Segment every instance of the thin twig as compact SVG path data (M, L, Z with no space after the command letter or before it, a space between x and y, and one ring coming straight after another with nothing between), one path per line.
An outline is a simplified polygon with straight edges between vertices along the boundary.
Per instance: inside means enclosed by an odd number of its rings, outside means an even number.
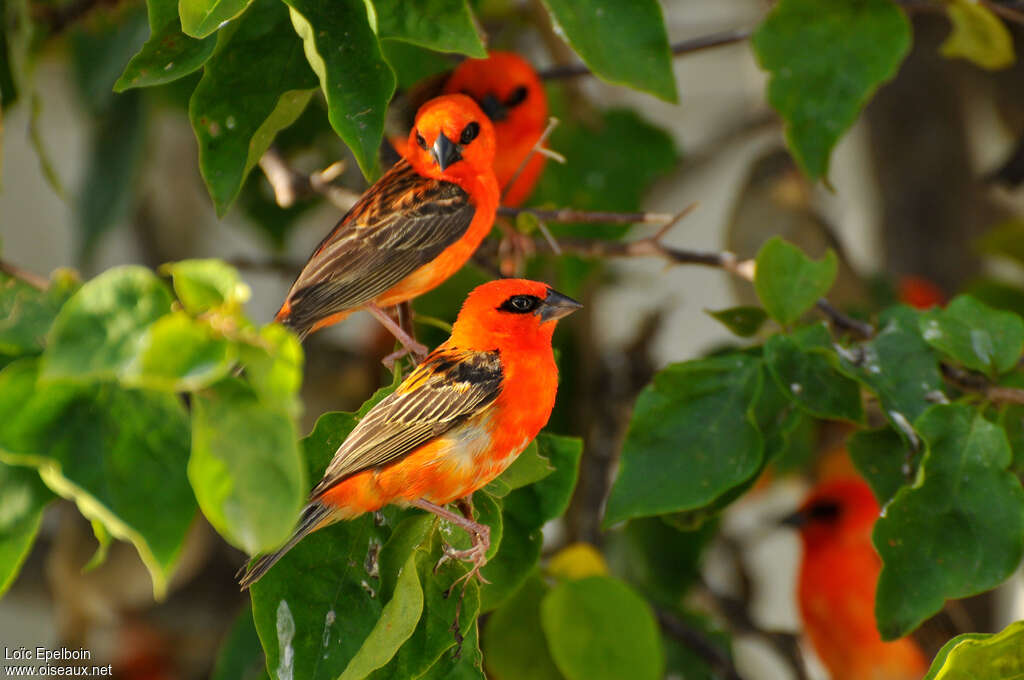
M998 403L1024 404L1024 389L994 385L983 375L965 370L943 362L939 365L943 377L962 390L980 393L988 401Z
M836 309L826 298L822 298L817 301L816 306L832 323L837 328L857 334L863 339L869 339L875 335L875 328L869 323L851 317Z
M0 260L0 272L20 280L29 285L42 291L49 287L49 281L43 277L23 269L8 262Z
M703 659L713 668L729 680L742 680L731 658L709 640L704 632L691 626L683 620L661 609L656 609L659 624L664 631Z
M276 203L283 208L291 207L299 199L315 195L322 195L341 210L348 211L360 197L358 193L331 183L344 171L344 163L336 162L321 171L307 175L297 171L288 164L276 148L271 147L260 157L259 164L274 192Z
M666 213L658 213L638 212L630 213L599 211L586 211L567 208L548 210L502 206L497 210L500 216L514 218L523 213L529 214L541 221L561 223L571 223L575 222L615 224L654 223L670 222L674 216Z
M537 140L529 152L524 158L509 181L506 185L501 197L503 199L505 195L518 179L534 155L545 151L550 152L542 154L561 163L565 163L565 158L559 154L544 149L544 145L551 134L558 125L560 121L554 117L550 117L547 125L543 133Z
M753 34L753 29L748 28L730 30L681 41L671 45L671 51L674 56L680 56L693 53L720 46L732 44L747 40ZM543 70L539 75L543 80L558 79L566 79L591 74L590 68L583 64L575 64L564 66L558 66Z

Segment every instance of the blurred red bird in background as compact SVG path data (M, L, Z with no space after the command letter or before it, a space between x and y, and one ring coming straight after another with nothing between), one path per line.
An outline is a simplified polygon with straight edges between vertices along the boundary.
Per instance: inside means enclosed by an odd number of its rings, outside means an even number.
M495 175L503 192L501 203L507 206L518 206L529 196L540 176L546 160L544 154L536 153L523 168L524 162L543 133L548 120L548 107L546 95L540 77L530 64L517 53L494 51L486 59L468 59L459 64L450 74L426 81L409 93L414 101L437 92L449 94L459 93L472 97L493 123L497 144L494 162ZM391 142L400 155L406 156L410 146L407 141L399 138ZM509 185L522 166L521 171L513 183Z
M447 95L430 100L420 108L408 142L409 153L370 187L333 230L320 243L296 279L275 318L302 336L339 321L361 308L372 312L408 349L422 356L427 349L415 341L381 309L408 301L438 286L463 266L492 227L500 194L492 166L495 150L495 131L475 101L464 95Z
M817 485L797 512L786 518L783 522L799 529L803 547L798 586L799 607L806 633L817 654L830 673L833 680L921 680L928 668L928 663L920 648L909 638L884 643L877 629L874 611L876 587L882 564L871 542L872 528L881 511L868 485L860 478L848 477L826 481Z
M324 526L393 504L418 507L446 519L467 531L474 541L471 549L450 552L450 556L473 561L473 574L484 564L489 542L489 527L472 520L469 496L504 471L547 423L554 404L558 380L551 342L557 321L579 308L580 304L538 282L519 279L503 279L477 286L466 299L448 340L432 352L392 393L371 409L342 443L310 497L295 533L280 550L257 559L241 579L243 589L258 580L289 550L305 536ZM442 507L459 499L465 517Z

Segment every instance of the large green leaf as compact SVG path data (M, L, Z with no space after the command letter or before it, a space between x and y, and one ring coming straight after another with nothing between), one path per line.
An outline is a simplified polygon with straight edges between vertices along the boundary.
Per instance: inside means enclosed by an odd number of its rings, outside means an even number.
M967 368L988 373L992 377L1008 371L1018 364L1024 345L1024 322L1017 314L993 309L969 295L960 295L953 299L945 309L934 309L924 313L919 319L922 335L931 346L960 362Z
M554 470L549 460L540 454L538 444L534 440L500 476L488 484L484 489L488 494L500 498L506 496L509 492L540 480L551 474Z
M294 34L286 8L276 0L256 0L248 12L219 35L216 49L204 68L203 76L192 95L189 106L189 114L199 147L200 170L219 214L223 215L238 194L247 175L270 145L278 131L294 122L308 103L316 85L316 79L306 62L301 41Z
M540 613L541 601L550 589L535 569L528 576L520 588L490 615L484 628L482 639L486 667L492 676L506 680L561 680L562 676L554 664L541 624Z
M329 121L352 151L364 175L369 179L375 178L379 170L378 151L382 138L386 108L395 88L395 77L382 55L364 0L285 0L291 8L291 15L295 30L304 41L306 57L317 76L328 103Z
M170 310L172 298L165 285L150 270L135 266L124 266L111 269L84 284L62 308L51 328L43 358L43 376L48 379L112 379L130 372L145 339L146 333L151 324Z
M188 417L180 402L171 395L143 390L125 390L112 383L83 386L66 382L48 383L38 381L38 360L25 359L9 364L0 374L0 457L6 463L36 466L45 484L61 496L74 500L85 517L102 522L112 536L132 542L152 575L156 595L161 597L197 508L185 474L189 443Z
M188 465L188 475L200 506L208 520L229 542L253 555L276 548L288 538L298 518L308 491L305 468L296 444L297 437L293 423L287 415L260 402L248 387L236 380L229 380L196 395L192 412L192 450Z
M769 71L768 100L785 121L788 145L801 168L812 178L827 177L830 152L841 135L851 126L877 88L895 75L911 44L910 25L902 10L889 0L781 0L753 36L752 43L761 67Z
M225 23L240 15L253 0L179 0L178 7L182 29L185 34L194 38L204 38L216 31Z
M55 272L52 283L46 291L42 291L16 278L0 273L0 355L15 357L26 354L37 354L42 351L47 333L62 306L78 287L77 277L68 270Z
M197 314L224 306L235 307L247 301L251 294L251 290L241 279L236 269L221 260L213 259L191 259L170 263L162 266L160 271L171 275L175 292L186 311L192 314Z
M221 335L204 320L194 320L183 312L177 311L158 319L150 328L140 349L138 359L122 377L122 384L174 392L193 391L211 385L227 375L235 365L237 355L236 346Z
M389 0L374 0L377 22L377 34L382 39L394 39L442 52L456 52L483 59L487 54L476 28L472 13L466 0L408 0L400 3Z
M923 458L915 485L899 490L875 526L873 541L884 563L878 584L876 606L879 629L885 639L900 638L943 607L945 599L965 597L993 588L1015 572L1024 553L1024 492L1017 477L1007 471L1012 455L1004 432L967 404L934 405L919 418L915 425L928 448Z
M247 605L233 623L219 649L209 680L263 680L268 677L263 653L253 620L251 605Z
M174 81L196 71L203 65L212 53L216 44L215 38L211 37L199 40L194 39L182 32L178 9L178 0L147 0L150 37L139 52L131 59L114 86L116 93L132 88L154 86Z
M769 339L764 348L765 363L779 387L809 414L819 418L859 422L864 419L859 384L837 370L838 358L832 349L819 346L802 348L794 338L780 334Z
M797 320L815 304L817 300L828 292L836 278L838 270L838 262L835 254L830 248L823 259L818 261L811 260L797 247L776 236L768 240L757 254L754 285L756 293L768 312L781 323L790 324Z
M55 497L42 482L37 471L29 467L13 466L0 462L0 544L0 597L4 594L14 581L35 540L45 507Z
M624 85L650 93L669 102L678 101L669 45L661 10L657 0L634 0L624 3L613 0L543 0L557 31L576 51L594 74L612 84Z
M662 677L664 657L658 626L648 603L622 582L607 577L595 576L579 580L562 582L554 587L541 602L541 622L556 667L570 680L618 680L625 677L640 680L656 680Z
M755 306L739 306L716 311L705 310L709 315L724 325L737 336L747 338L756 334L768 319L768 314L763 308Z
M857 470L869 484L880 505L885 505L908 480L912 471L909 451L906 441L893 429L887 427L879 429L857 431L848 439L847 448L851 459Z
M747 355L733 355L674 364L659 372L638 398L622 450L618 474L611 491L604 519L605 526L626 519L701 508L753 476L760 467L764 443L753 416L754 404L762 388L762 370L760 360Z
M960 635L947 642L936 655L924 680L1006 680L1024 676L1024 621L1016 621L997 634L968 633Z
M263 327L258 334L259 343L244 343L240 345L240 356L244 366L247 380L260 396L261 401L269 405L275 405L296 417L300 409L297 393L301 385L304 354L298 338L291 331L276 323L271 323ZM324 471L322 467L316 477Z

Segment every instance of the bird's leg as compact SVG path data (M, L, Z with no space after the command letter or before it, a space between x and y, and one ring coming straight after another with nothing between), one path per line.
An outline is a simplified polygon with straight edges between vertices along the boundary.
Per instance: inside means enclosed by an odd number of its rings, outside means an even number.
M435 572L447 559L457 559L471 562L473 566L470 571L452 584L452 588L459 582L474 576L483 583L489 583L478 571L487 563L486 554L490 547L490 527L467 518L423 499L412 501L413 505L436 515L463 529L470 535L472 542L471 548L464 550L456 550L446 545L445 553L435 567Z
M395 360L406 354L410 353L416 357L417 362L422 361L428 353L427 347L418 342L397 323L382 309L373 303L368 303L365 308L403 345L403 349L384 358L383 363L390 369Z

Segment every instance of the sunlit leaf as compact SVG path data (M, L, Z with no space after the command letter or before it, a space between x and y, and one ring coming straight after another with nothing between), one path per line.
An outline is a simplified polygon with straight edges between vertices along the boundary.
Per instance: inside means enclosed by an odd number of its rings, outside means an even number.
M1003 680L1024 675L1024 621L1016 621L997 634L969 633L960 635L947 642L937 654L928 673L923 680Z
M114 86L116 93L130 88L154 86L177 80L201 68L212 53L217 41L212 37L196 40L182 32L178 9L179 0L147 0L150 37L139 52L131 59Z
M945 4L946 10L952 25L952 31L940 47L941 55L950 58L964 58L987 70L996 70L1006 68L1015 62L1015 54L1012 37L1006 25L987 7L981 3L971 0L949 0Z
M0 597L12 585L31 549L40 525L44 508L55 497L40 480L38 472L32 468L5 464L0 461L0 488L4 489L0 497Z

